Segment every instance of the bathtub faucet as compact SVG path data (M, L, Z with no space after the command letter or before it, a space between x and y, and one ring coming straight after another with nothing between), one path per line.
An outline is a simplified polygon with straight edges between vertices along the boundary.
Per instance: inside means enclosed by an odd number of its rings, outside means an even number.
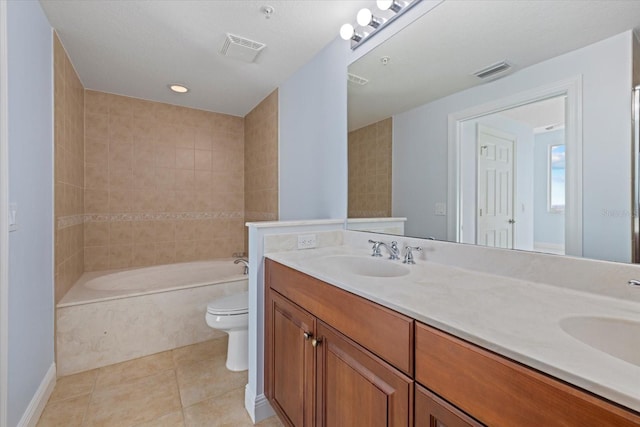
M246 275L248 275L249 271L249 264L248 260L241 258L234 260L234 264L237 264L242 263L244 266L244 270L243 274Z

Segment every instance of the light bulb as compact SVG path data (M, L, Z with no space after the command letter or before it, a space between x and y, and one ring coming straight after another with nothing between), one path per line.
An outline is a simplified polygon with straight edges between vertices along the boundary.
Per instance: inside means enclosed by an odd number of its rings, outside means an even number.
M340 37L344 40L349 40L353 37L355 33L355 29L354 28L351 24L348 23L341 26L340 31Z
M398 2L395 0L377 0L377 7L381 10L385 11L390 9L391 10L396 13L398 13L402 8L402 4Z
M356 19L358 24L362 26L368 26L371 22L373 17L372 13L369 9L365 8L362 8L357 14L357 15Z

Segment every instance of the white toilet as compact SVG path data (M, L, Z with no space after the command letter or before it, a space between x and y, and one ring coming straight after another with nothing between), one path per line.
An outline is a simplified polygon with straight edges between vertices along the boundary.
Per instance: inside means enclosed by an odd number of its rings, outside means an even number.
M240 293L219 298L210 302L207 307L206 320L207 324L212 328L224 331L229 335L226 365L227 369L234 371L242 371L248 369L248 292Z

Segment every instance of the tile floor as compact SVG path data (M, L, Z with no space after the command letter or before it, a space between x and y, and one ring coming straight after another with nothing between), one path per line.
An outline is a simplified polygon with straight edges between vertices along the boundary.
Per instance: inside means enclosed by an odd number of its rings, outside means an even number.
M59 378L52 394L37 425L41 427L59 426L63 427L106 426L129 427L172 427L253 426L251 420L244 408L244 388L247 381L247 371L236 373L225 368L227 336L221 338L77 374ZM258 424L259 426L274 427L283 426L277 418L273 417Z

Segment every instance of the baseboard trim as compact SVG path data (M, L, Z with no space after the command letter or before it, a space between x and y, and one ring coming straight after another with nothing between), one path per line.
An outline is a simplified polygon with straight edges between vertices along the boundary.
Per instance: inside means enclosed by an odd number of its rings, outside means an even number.
M17 426L20 427L35 427L43 411L48 400L52 393L56 383L56 367L55 363L52 363L36 392L34 396L29 404Z
M245 389L245 407L251 418L254 424L276 415L273 409L264 394L256 396L252 389L251 390L248 383Z

